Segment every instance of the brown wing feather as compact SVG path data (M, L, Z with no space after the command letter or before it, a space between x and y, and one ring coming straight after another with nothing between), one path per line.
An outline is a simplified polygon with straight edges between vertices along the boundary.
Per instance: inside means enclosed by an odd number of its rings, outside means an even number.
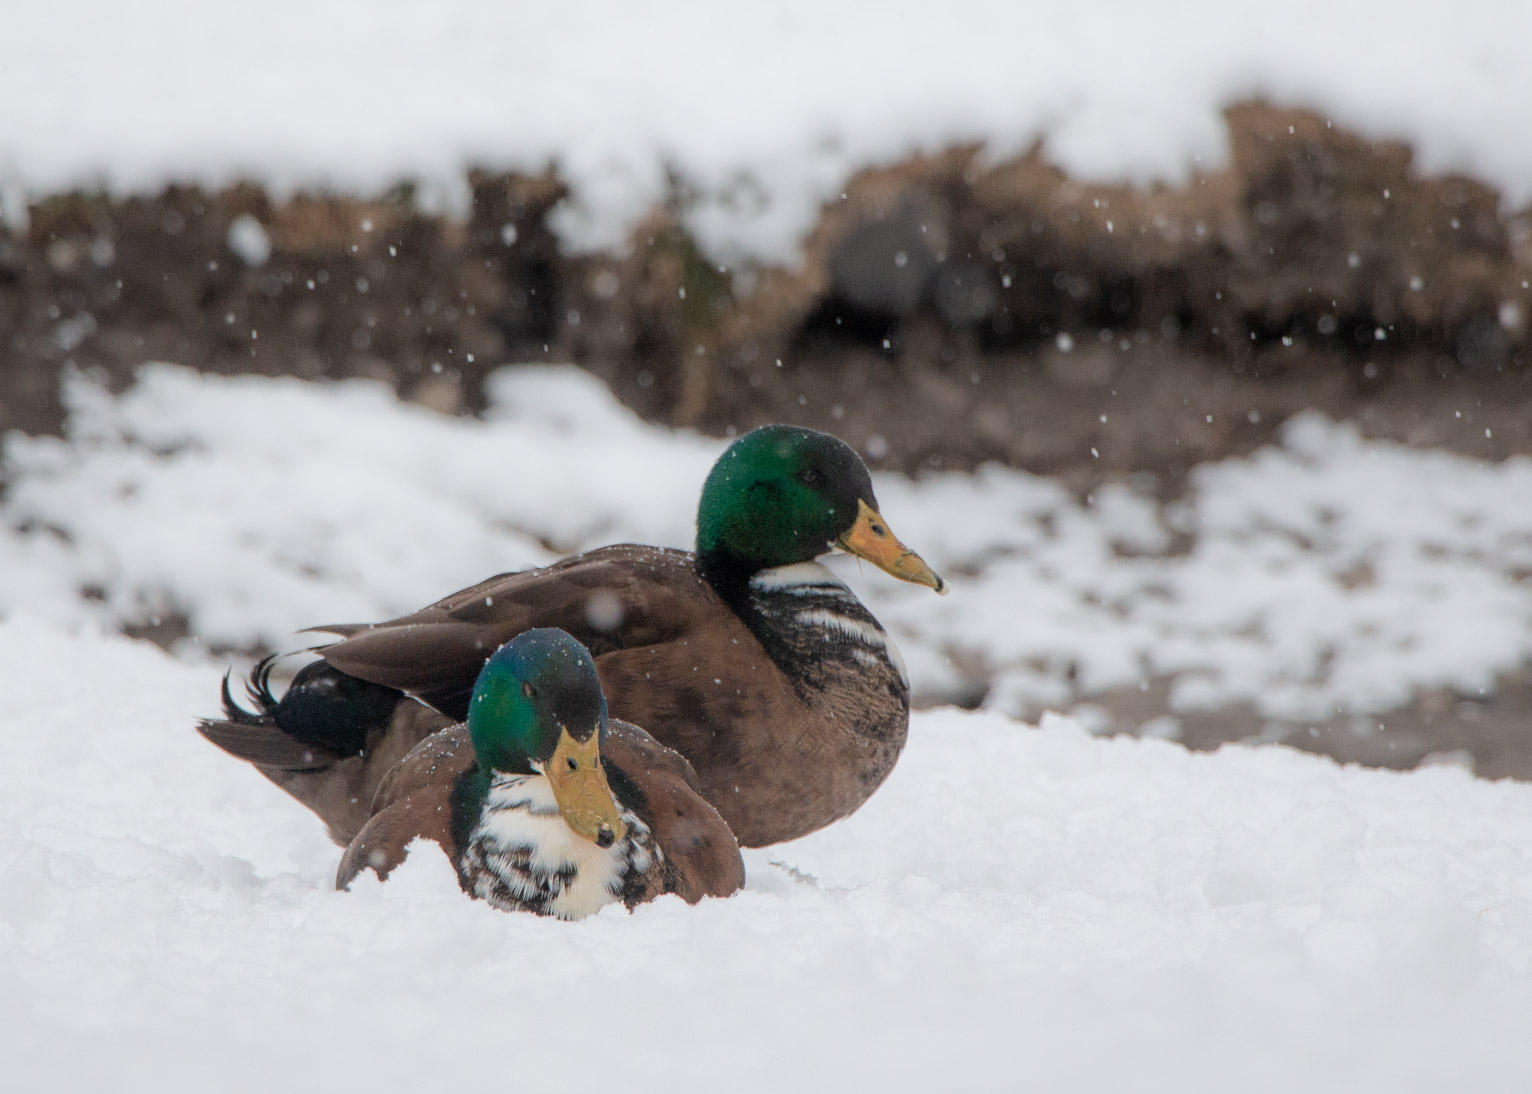
M700 792L700 784L696 771L686 758L674 750L665 746L644 730L629 722L613 716L609 721L608 734L603 740L602 751L607 760L618 765L625 770L662 773L670 777L679 779L694 791Z
M737 841L724 819L697 791L697 777L688 761L633 725L613 718L602 748L603 762L619 783L625 778L633 784L642 799L623 802L644 818L666 859L665 889L694 904L706 896L725 897L742 888L745 880L744 866Z
M372 807L373 814L345 851L337 873L336 886L344 890L362 870L371 868L383 879L405 859L407 846L418 837L438 842L455 867L461 856L453 823L452 792L459 777L478 763L465 727L453 726L438 732L416 746L380 783Z
M560 627L580 640L598 657L606 652L663 642L686 628L698 611L716 603L710 588L695 574L690 553L633 545L619 545L593 551L538 570L496 576L409 615L362 629L349 627L319 628L345 634L342 640L319 651L330 663L348 674L409 693L456 718L465 717L472 686L485 659L514 636L533 627Z
M270 766L295 771L325 769L345 758L330 749L298 741L271 722L239 722L217 719L203 719L196 724L197 731L207 740L229 754L259 766Z

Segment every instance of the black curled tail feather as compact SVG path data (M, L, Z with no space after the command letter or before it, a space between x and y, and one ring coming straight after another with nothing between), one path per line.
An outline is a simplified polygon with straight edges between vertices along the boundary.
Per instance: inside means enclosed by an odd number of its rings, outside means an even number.
M256 704L261 714L268 715L275 715L279 703L271 691L270 677L273 669L282 654L270 654L256 664L245 684L246 693L250 700Z
M344 758L343 754L316 742L301 739L280 723L279 715L280 702L272 692L270 678L273 668L282 655L274 654L257 662L245 683L246 697L257 709L247 710L233 694L231 688L232 670L225 674L221 686L221 703L224 719L203 719L195 727L204 738L231 755L262 766L294 771L323 769Z
M223 679L221 690L221 706L226 719L236 724L249 725L274 725L279 702L271 691L270 676L275 664L281 655L273 654L264 658L255 665L245 683L246 697L257 706L255 711L246 710L233 696L230 689L231 669Z
M325 766L347 756L364 756L388 731L396 706L405 699L399 691L345 674L321 658L299 669L280 701L273 693L271 682L273 667L285 654L264 657L251 671L245 685L247 700L255 709L247 709L233 694L230 675L225 676L221 692L224 720L202 722L198 730L230 754L264 765L301 769Z

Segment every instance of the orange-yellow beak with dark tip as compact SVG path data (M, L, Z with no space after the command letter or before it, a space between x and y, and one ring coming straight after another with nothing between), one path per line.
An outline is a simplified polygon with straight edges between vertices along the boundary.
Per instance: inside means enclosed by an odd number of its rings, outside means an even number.
M864 500L859 500L858 516L852 528L837 541L839 546L851 553L870 562L891 575L901 580L930 587L939 594L946 595L948 586L921 557L902 543L890 530L881 515Z
M545 770L564 820L573 831L601 847L609 847L626 834L626 827L607 781L599 750L599 732L593 730L585 742L576 741L564 727L555 751Z

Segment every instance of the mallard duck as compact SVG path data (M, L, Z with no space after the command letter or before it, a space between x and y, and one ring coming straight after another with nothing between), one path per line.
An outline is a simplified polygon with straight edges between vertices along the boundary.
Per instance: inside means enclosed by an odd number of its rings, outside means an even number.
M610 718L594 661L585 647L562 630L543 628L524 632L494 653L478 673L465 723L429 736L384 778L373 806L373 815L347 849L336 877L340 889L369 867L385 879L418 836L438 842L455 866L463 890L498 907L578 920L619 899L630 907L672 891L693 903L705 896L726 896L743 886L744 870L738 847L723 819L693 788L687 763L634 726Z
M342 639L316 649L322 659L302 668L280 702L271 693L268 661L255 669L246 688L259 710L247 713L223 689L226 720L205 722L201 730L220 747L250 761L318 814L339 842L348 844L368 817L374 789L387 771L425 735L465 716L474 682L486 658L512 637L533 627L559 626L589 646L615 715L639 724L694 765L704 796L719 810L743 846L762 846L803 836L856 810L886 778L905 744L910 686L895 643L847 586L815 559L839 547L899 578L945 592L943 579L893 534L880 514L867 468L851 448L832 435L776 424L744 434L721 455L704 482L698 509L696 553L634 545L607 546L540 569L499 575L409 615L381 624L316 627Z

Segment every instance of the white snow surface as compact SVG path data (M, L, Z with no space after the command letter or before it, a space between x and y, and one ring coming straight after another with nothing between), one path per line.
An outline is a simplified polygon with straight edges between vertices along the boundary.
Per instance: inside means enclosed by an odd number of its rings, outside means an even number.
M1072 720L1050 715L1037 729L994 713L917 713L907 753L885 787L856 816L797 843L747 854L747 890L691 909L672 896L629 913L616 906L577 924L501 913L461 895L445 858L423 843L390 881L331 891L337 853L303 809L191 733L192 716L209 709L218 666L123 638L18 614L0 624L6 714L0 734L0 1047L8 1090L225 1091L476 1088L778 1091L782 1089L1265 1092L1524 1091L1532 1074L1532 788L1437 767L1405 775L1352 768L1272 746L1195 755L1167 742L1093 738Z
M1120 486L1080 501L1047 480L999 468L922 480L877 476L881 507L896 531L954 579L950 598L838 565L895 630L917 677L941 683L949 644L1003 672L990 710L916 712L906 753L886 785L854 817L798 842L747 854L747 890L694 908L672 898L571 924L498 912L461 894L445 858L423 843L390 881L331 891L339 853L302 807L194 734L192 719L212 712L226 659L212 645L293 644L295 626L401 612L495 571L620 538L687 545L698 485L722 443L640 424L586 373L531 366L498 373L487 421L448 419L399 402L381 385L208 377L158 364L120 397L73 377L66 439L7 437L0 537L0 1060L6 1090L438 1090L457 1083L565 1090L890 1090L1524 1092L1532 1076L1532 787L1434 766L1403 774L1352 768L1271 745L1194 754L1169 741L1093 737L1081 720L1045 713L1034 727L1008 714L1052 689L1068 699L1064 660L1099 685L1162 669L1199 682L1188 703L1235 697L1281 709L1387 703L1418 686L1473 688L1528 657L1531 469L1525 460L1492 465L1374 442L1314 415L1293 421L1279 446L1199 470L1187 498L1170 512ZM173 654L114 631L174 609L194 634Z
M20 195L86 184L138 191L181 179L216 184L251 176L280 190L307 185L373 193L410 178L449 206L464 199L463 169L475 164L539 170L555 162L576 190L558 225L574 248L620 244L637 217L664 197L668 172L696 192L688 221L715 256L790 259L821 202L833 199L853 169L962 141L982 142L993 157L1015 154L1041 138L1050 157L1083 179L1175 180L1226 158L1221 108L1252 95L1314 108L1367 135L1411 140L1424 171L1468 171L1500 186L1516 205L1532 199L1532 143L1508 137L1532 130L1532 75L1520 44L1532 38L1532 7L1517 0L1290 0L1284 3L954 0L938 5L881 0L724 5L682 0L637 5L591 0L546 4L443 0L427 7L390 0L272 0L259 8L184 0L62 0L9 7L0 21L0 197L0 211L21 215Z

